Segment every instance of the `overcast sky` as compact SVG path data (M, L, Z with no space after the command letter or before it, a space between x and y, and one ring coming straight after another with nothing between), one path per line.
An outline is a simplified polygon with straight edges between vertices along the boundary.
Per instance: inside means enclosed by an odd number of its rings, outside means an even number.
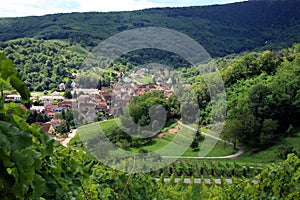
M79 12L98 11L126 11L137 10L146 8L159 7L180 7L187 6L204 5L221 4L238 2L243 0L0 0L0 17L32 16L49 14L58 13Z

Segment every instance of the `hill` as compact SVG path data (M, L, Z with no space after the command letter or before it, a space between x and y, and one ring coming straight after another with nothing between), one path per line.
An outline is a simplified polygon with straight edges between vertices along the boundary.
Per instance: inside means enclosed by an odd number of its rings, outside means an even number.
M5 41L18 38L56 39L68 39L72 44L79 43L84 46L91 47L97 45L101 41L121 31L136 28L153 26L169 28L179 31L188 35L203 45L206 50L214 57L227 55L233 53L237 53L258 48L280 48L290 46L296 42L300 42L300 0L285 0L281 1L277 0L265 0L263 1L252 1L222 5L195 7L171 8L159 8L128 12L117 12L99 13L95 12L85 13L57 14L38 17L4 18L0 18L0 41Z

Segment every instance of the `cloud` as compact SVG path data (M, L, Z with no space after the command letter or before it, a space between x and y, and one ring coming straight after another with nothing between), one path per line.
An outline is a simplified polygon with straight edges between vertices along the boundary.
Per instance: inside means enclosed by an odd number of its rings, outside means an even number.
M1 0L1 4L0 17L16 17L23 16L42 15L54 13L67 12L71 12L75 9L79 9L79 5L76 1L68 0L56 0L52 1L44 0L25 0L27 1L21 0Z
M11 17L24 16L41 15L57 13L76 12L101 11L126 11L137 10L146 8L159 7L168 7L200 5L221 4L235 2L239 2L236 0L179 0L175 1L169 0L51 0L53 1L45 0L1 0L0 17Z
M157 7L162 7L166 6L165 4L152 2L151 0L121 0L123 1L117 0L97 0L99 1L91 0L77 0L80 5L80 9L82 10L95 11L126 11L142 9L146 8Z

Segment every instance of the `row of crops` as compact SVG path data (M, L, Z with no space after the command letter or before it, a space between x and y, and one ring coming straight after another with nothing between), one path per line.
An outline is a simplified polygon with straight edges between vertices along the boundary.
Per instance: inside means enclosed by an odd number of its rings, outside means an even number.
M247 178L253 177L258 174L261 170L261 168L256 166L242 166L234 162L232 163L225 163L213 161L208 161L203 162L199 161L191 161L179 160L172 163L168 166L159 170L151 172L151 176L158 177L163 173L167 178L173 174L177 177L185 176L186 177L202 177L200 176L209 177L207 176L219 177L223 176L224 177L249 177Z

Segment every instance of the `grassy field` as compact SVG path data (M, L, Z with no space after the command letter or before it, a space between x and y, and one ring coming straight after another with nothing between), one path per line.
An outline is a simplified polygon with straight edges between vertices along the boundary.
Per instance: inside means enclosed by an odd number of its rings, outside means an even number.
M166 129L163 129L163 136L160 138L155 138L152 143L150 145L137 148L130 148L129 150L133 152L137 152L142 149L144 149L150 152L156 151L160 149L163 149L162 153L164 153L160 155L168 155L175 156L179 155L186 156L190 156L194 157L201 156L201 152L198 151L200 150L193 150L193 149L189 147L191 140L189 137L189 133L186 132L191 130L186 129L182 130L180 134L168 134L167 131L168 129L164 128ZM204 144L203 141L199 143L199 147L201 150L202 145L208 145L213 145L213 147L209 153L205 156L224 156L231 155L237 152L237 150L234 150L233 146L225 143L221 141L217 141L213 139L210 139L211 144L210 143L206 143ZM180 147L185 149L184 151L177 151L181 153L177 155L176 151ZM167 148L163 148L168 145L171 147L174 147L174 149ZM172 127L172 125L167 128L170 128L174 127L174 124ZM205 148L204 146L202 147Z
M238 159L238 161L242 162L263 163L268 163L275 162L280 160L280 158L276 156L277 152L278 152L278 148L282 146L286 147L292 145L297 152L299 153L300 151L300 130L299 130L291 136L288 137L281 140L280 142L273 146L263 151L262 151L255 153L248 149L245 149L245 153L241 155Z
M191 144L192 139L190 135L192 131L183 127L180 131L180 134L167 134L168 129L173 128L177 125L176 121L171 121L166 124L166 127L162 130L163 134L161 138L154 138L149 145L136 148L129 148L129 151L134 152L138 152L142 149L146 150L149 152L159 152L160 155L167 156L176 156L180 155L187 156L199 156L199 151L195 151L188 146ZM118 128L118 119L111 120L103 121L102 122L90 124L80 127L78 130L81 136L85 136L88 138L93 136L100 129L107 135L111 134L114 130ZM214 144L215 140L213 143L214 146L207 156L224 156L233 154L236 152L231 145L227 145L220 141ZM199 147L203 146L203 142L199 142Z
M153 84L152 78L148 76L146 76L142 78L136 78L137 81L142 83L145 84Z
M240 156L234 159L218 159L218 161L226 163L226 162L231 163L235 162L241 165L246 166L264 166L270 164L270 163L279 161L281 159L275 154L278 152L278 148L283 146L284 147L292 145L297 152L300 152L300 129L293 135L283 139L277 144L263 151L255 152L249 149L244 149L244 153ZM199 156L199 151L194 151L190 148L185 148L187 143L185 142L189 142L188 135L182 134L166 134L167 129L175 127L177 123L171 122L173 123L169 123L168 128L163 129L165 132L161 138L157 138L153 139L151 144L137 148L129 148L129 151L134 152L138 152L142 149L146 150L149 152L155 152L159 151L160 155L170 155L195 156ZM207 155L212 157L221 156L231 155L236 152L231 145L225 144L219 140ZM100 122L101 127L106 134L110 133L118 126L115 119L111 120ZM84 132L92 132L95 127L94 125L88 125L84 127ZM194 160L190 159L183 158L180 160ZM208 130L202 129L202 131L208 132ZM200 142L199 147L204 143ZM205 161L207 159L201 159L201 161Z
M229 163L233 163L235 162L243 166L256 166L261 167L269 165L271 163L277 162L281 160L277 155L278 149L279 147L284 146L288 146L292 145L297 152L300 153L300 129L293 134L293 135L283 139L280 142L273 146L265 150L257 152L253 152L253 150L249 149L244 149L244 153L240 156L234 159L219 159L216 161L223 163L224 165L227 161ZM217 147L213 149L213 151L207 156L213 156L213 152L218 149L222 149ZM201 161L212 161L209 159L201 159ZM193 159L189 159L183 158L179 160L195 160Z

